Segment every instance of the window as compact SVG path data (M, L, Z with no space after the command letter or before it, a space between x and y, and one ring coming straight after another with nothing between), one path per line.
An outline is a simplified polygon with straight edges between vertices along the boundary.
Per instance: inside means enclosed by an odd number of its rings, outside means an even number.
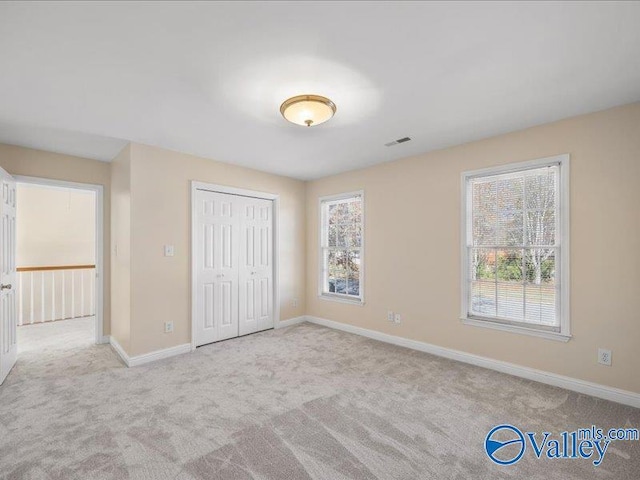
M463 173L463 209L463 320L467 323L565 340L569 338L568 253L568 177L569 159L567 155L502 167Z
M363 303L363 217L364 213L363 202L363 192L358 192L320 198L320 246L321 264L320 297L359 303Z

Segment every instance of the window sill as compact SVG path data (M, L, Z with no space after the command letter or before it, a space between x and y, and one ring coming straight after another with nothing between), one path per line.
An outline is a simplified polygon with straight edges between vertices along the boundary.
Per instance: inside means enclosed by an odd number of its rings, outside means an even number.
M567 342L571 339L571 335L564 334L564 333L540 330L514 325L499 323L486 320L481 320L473 318L461 317L462 322L466 325L476 326L514 333L534 336L551 340L563 342Z
M364 300L356 298L350 298L344 297L328 294L318 294L318 298L322 300L354 305L360 306L364 306Z

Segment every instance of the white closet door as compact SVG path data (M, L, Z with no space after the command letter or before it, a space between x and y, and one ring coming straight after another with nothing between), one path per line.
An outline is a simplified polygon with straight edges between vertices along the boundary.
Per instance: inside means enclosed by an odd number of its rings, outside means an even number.
M198 190L196 195L197 207L197 247L196 256L197 260L196 283L197 292L196 321L196 346L238 336L238 279L240 208L242 197Z
M240 235L239 294L240 305L239 310L239 334L244 335L258 331L273 328L273 219L273 202L268 200L245 197L241 208Z

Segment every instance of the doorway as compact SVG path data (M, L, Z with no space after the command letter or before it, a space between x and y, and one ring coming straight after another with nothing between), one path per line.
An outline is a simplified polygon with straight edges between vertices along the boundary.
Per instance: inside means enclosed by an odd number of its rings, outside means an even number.
M103 189L101 185L84 184L31 177L13 176L0 168L0 378L0 385L15 365L22 336L18 329L41 326L47 327L33 335L25 335L25 341L30 337L38 342L43 352L47 351L48 346L64 344L63 335L58 342L48 334L59 330L68 318L82 316L93 331L85 328L89 333L87 344L106 343L103 328L103 294L104 290L103 269ZM63 265L54 256L65 251L54 240L53 230L62 230L62 236L72 237L77 232L60 218L50 218L56 201L52 198L58 195L57 201L66 197L69 207L72 194L81 191L92 198L89 210L90 220L86 226L90 233L89 248L94 263ZM34 188L23 192L26 201L30 197L40 199L30 203L31 213L25 208L25 214L34 216L35 220L26 219L23 225L19 226L18 216L21 211L18 186ZM26 242L20 241L22 257L18 257L18 228ZM39 265L19 265L18 261L42 263L45 259L54 259ZM66 253L71 256L79 246L74 244ZM42 195L41 188L56 195ZM65 278L66 270L72 272ZM48 248L49 254L41 255ZM57 324L55 328L48 328L52 324ZM86 269L91 271L87 276ZM79 324L73 327L83 327Z
M46 330L60 334L69 334L69 338L81 339L86 344L104 344L103 321L103 290L102 267L103 260L102 213L103 195L102 186L28 177L16 176L17 192L16 227L17 324L27 342L33 338L54 344L55 340L42 333ZM30 348L26 343L19 349L23 351ZM29 328L47 324L42 328ZM51 322L60 322L53 327Z
M277 215L278 199L277 195L193 182L192 187L192 350L198 346L273 328L278 314L277 255Z

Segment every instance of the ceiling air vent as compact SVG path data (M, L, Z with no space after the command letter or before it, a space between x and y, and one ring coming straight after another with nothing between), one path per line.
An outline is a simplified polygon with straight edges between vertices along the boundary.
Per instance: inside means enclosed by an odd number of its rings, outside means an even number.
M409 137L404 137L385 144L385 146L389 147L392 146L402 143L410 141L412 139Z

